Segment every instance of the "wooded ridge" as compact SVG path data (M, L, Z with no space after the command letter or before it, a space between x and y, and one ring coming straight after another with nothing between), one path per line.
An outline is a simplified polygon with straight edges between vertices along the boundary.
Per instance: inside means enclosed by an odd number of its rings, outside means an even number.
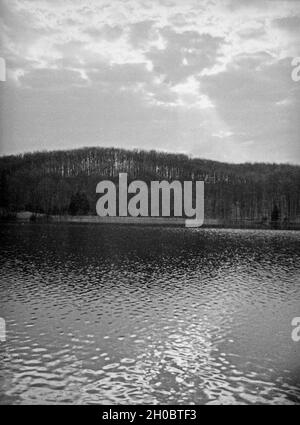
M232 164L196 158L191 158L183 154L177 154L154 151L128 150L114 148L93 147L70 150L29 153L0 157L0 207L2 214L26 210L34 213L83 215L88 214L96 214L95 206L99 195L96 194L96 187L100 180L111 180L117 183L119 173L125 172L132 181L138 179L148 182L155 180L179 181L200 180L205 181L205 217L227 221L249 220L260 221L300 222L300 166L285 164L246 163L240 164Z

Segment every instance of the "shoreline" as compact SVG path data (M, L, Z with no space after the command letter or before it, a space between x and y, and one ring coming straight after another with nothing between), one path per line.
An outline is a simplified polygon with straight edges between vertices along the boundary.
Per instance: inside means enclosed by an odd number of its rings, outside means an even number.
M1 218L0 223L33 223L41 224L46 223L61 224L74 224L125 225L159 226L178 227L185 227L185 218L179 217L102 217L95 215L78 215L74 216L70 215L50 215L27 212L21 212L5 217ZM198 228L216 228L239 229L285 230L300 230L300 223L294 222L290 223L282 222L261 222L249 219L239 220L225 220L206 218L203 225Z

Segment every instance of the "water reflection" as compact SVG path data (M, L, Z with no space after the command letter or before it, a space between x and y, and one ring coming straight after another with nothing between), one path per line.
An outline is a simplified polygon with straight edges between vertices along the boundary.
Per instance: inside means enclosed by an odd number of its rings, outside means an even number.
M5 318L7 326L7 341L0 344L0 403L223 403L300 403L300 345L291 340L291 319L300 314L299 237L297 232L185 229L125 226L53 225L9 225L1 227L0 316Z

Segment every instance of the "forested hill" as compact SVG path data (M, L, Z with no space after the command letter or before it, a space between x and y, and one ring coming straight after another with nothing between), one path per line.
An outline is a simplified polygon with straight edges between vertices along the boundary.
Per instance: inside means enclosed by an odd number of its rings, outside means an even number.
M185 155L157 152L94 147L72 150L31 153L0 158L0 210L13 212L25 210L50 214L95 214L95 204L99 196L95 192L97 183L102 179L118 180L119 172L128 172L129 179L154 180L205 180L205 216L222 220L234 220L247 219L265 221L275 217L282 221L298 221L300 214L300 167L286 164L231 164L189 157Z

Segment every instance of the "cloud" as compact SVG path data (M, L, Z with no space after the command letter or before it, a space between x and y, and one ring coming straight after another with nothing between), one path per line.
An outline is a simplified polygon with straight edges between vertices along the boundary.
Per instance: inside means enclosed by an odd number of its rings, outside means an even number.
M91 27L86 29L85 32L89 35L90 35L92 39L104 39L108 41L113 41L118 39L122 36L123 32L123 28L121 26L117 25L111 25L105 24L100 27Z
M152 94L152 103L159 106L168 107L180 107L188 109L192 108L203 109L211 108L215 107L207 95L201 93L199 81L198 81L193 77L188 77L185 81L174 85L169 85L167 90L165 90L165 95L163 98L160 94L160 90L157 94L155 91L150 91L150 94Z
M154 23L155 25L155 20L144 20L146 21L141 21L134 23L129 26L129 40L131 44L135 47L139 48L140 47L145 47L145 45L149 43L150 37L158 38L158 37L157 33L153 27Z
M4 125L3 151L32 149L47 140L47 147L54 146L54 138L67 146L96 143L121 145L125 147L163 148L224 160L282 160L300 161L297 139L300 131L296 112L299 107L299 86L291 80L291 57L300 55L299 35L300 1L226 0L220 2L213 0L154 0L150 2L141 0L64 0L1 0L1 35L0 55L7 60L7 79L0 106Z
M200 73L203 69L214 65L216 60L218 50L220 45L224 40L219 37L213 37L208 34L200 34L195 31L185 31L181 33L177 33L169 27L165 27L160 32L161 36L166 42L166 46L164 49L152 48L146 55L152 62L155 72L165 76L165 80L172 83L177 84L191 75Z
M300 16L286 16L288 17L278 18L273 20L272 23L273 27L278 29L284 32L292 38L296 36L298 39L299 47L300 45L299 37L300 35Z
M86 86L87 82L79 72L70 70L62 70L38 69L20 75L18 79L20 84L27 89L31 88L36 89L49 89L49 82L51 85L51 90L56 90L60 89L64 90L66 87L75 86Z

